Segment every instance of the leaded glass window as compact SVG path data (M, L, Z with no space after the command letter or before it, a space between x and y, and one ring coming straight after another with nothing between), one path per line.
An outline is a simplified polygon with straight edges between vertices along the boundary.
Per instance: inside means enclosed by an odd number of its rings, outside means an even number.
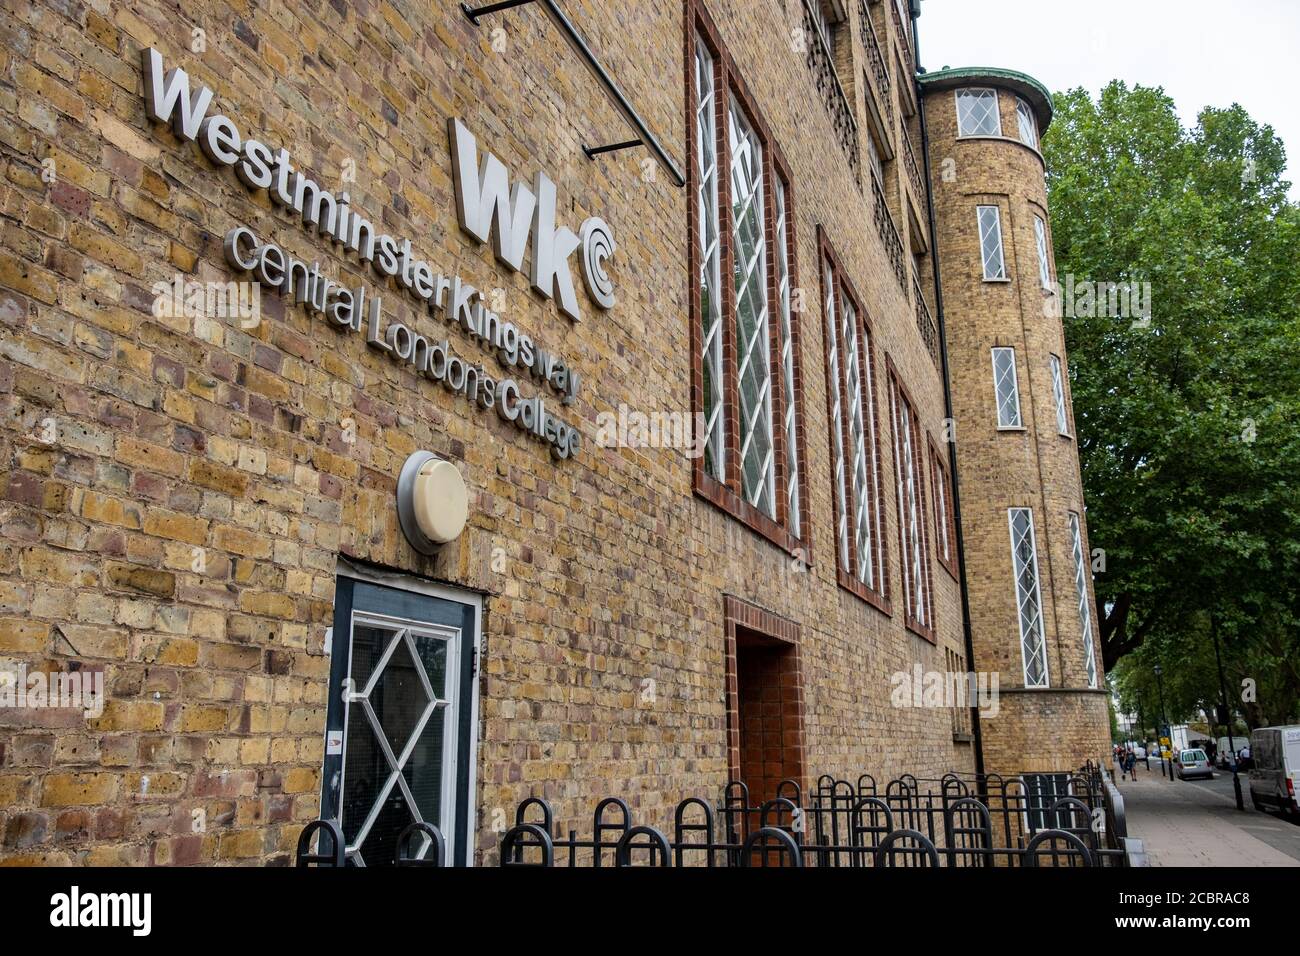
M1053 394L1059 435L1069 435L1069 425L1064 391L1062 361L1053 353L1050 358Z
M1031 510L1026 508L1013 508L1008 511L1012 559L1022 655L1024 683L1025 687L1047 687L1049 682L1033 518Z
M917 448L919 431L914 409L896 381L891 381L890 395L894 442L897 502L901 531L903 584L908 616L912 623L923 628L931 628L930 587L928 565L925 559L924 534L924 508L922 492L922 467Z
M759 113L750 102L730 60L702 17L694 19L688 59L695 97L686 116L696 142L690 170L691 210L697 217L690 240L692 262L698 263L698 299L692 302L694 356L692 402L697 440L693 480L696 492L797 557L807 550L808 518L800 399L799 335L803 296L797 282L795 213L790 172Z
M850 546L847 481L848 464L846 459L844 435L845 413L841 382L842 376L841 351L839 340L834 274L828 263L824 270L826 296L824 311L826 325L827 361L831 371L829 392L832 438L834 479L837 510L837 540L841 567L847 570L850 566Z
M1001 136L1001 129L997 94L994 89L960 89L956 95L959 136Z
M1040 271L1040 281L1044 289L1052 289L1050 261L1045 224L1041 217L1034 215L1036 249Z
M719 237L718 178L715 119L715 63L703 44L696 45L695 64L697 98L696 113L696 151L700 265L699 286L702 353L703 417L704 438L703 447L705 472L718 480L724 476L726 415L723 391L723 354L721 252Z
M767 272L767 248L764 213L763 151L753 129L734 103L729 113L733 260L738 364L741 478L742 493L746 501L771 516L775 515L775 468L771 410L772 388Z
M783 424L785 444L786 484L786 501L789 529L797 537L801 536L802 517L800 506L800 476L798 452L798 435L795 392L795 345L793 335L792 309L790 225L787 216L787 198L788 186L779 177L774 191L777 277L777 295L780 312L780 366L785 399Z
M1017 117L1019 137L1021 142L1036 150L1038 149L1038 133L1037 122L1029 103L1022 98L1017 97L1016 104Z
M1080 518L1076 512L1070 512L1068 517L1073 561L1075 570L1075 579L1084 655L1085 671L1090 689L1098 687L1098 677L1093 634L1091 603L1089 599L1088 584L1088 569L1083 549Z
M1000 347L992 350L993 375L997 408L997 424L999 428L1022 428L1022 422L1018 391L1015 352L1014 348Z
M879 597L884 597L883 517L881 499L874 371L870 330L830 255L824 264L827 357L837 524L837 543L841 570L857 584Z
M1006 276L1000 221L1000 209L996 206L983 206L978 206L978 227L981 249L983 276L985 280L1003 280Z

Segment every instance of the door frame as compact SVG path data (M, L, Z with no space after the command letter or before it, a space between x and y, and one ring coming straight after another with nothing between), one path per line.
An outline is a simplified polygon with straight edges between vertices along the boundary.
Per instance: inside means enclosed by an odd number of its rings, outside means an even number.
M461 704L468 707L469 731L467 763L468 780L466 806L465 866L474 867L477 841L477 769L480 723L480 678L484 641L483 617L484 613L482 593L442 585L406 574L358 563L340 554L336 562L335 583L342 577L369 584L408 592L465 606L471 610L474 630L473 639L466 643L465 650L472 658L469 700ZM335 627L332 623L326 634L325 653L331 658L330 676L327 680L327 705L322 747L321 784L319 794L320 815L324 817L325 805L327 748L329 688L333 684ZM448 866L454 865L456 854L455 833L443 835L448 845Z

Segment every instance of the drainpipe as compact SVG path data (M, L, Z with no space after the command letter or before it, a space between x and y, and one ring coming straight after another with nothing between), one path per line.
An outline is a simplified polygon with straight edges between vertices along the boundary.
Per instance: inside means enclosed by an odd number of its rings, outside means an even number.
M948 442L949 471L952 477L953 517L955 528L965 650L969 669L975 670L975 659L970 616L970 601L964 554L964 537L962 527L956 440ZM933 199L927 195L929 234L934 281L935 311L939 339L946 418L955 423L951 389L943 299L941 287L936 223ZM915 86L927 191L932 191L928 130L923 92L916 78L910 80ZM976 772L982 777L985 771L979 708L972 705L970 709L974 742ZM920 62L917 21L920 14L920 0L910 0L912 42L918 72L923 72Z

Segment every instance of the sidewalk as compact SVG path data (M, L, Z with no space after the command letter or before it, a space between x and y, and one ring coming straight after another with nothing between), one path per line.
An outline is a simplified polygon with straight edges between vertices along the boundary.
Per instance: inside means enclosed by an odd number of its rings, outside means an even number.
M1274 816L1252 810L1247 790L1245 812L1236 810L1229 774L1208 782L1169 781L1160 775L1157 762L1153 760L1150 774L1140 767L1138 781L1115 779L1125 800L1128 834L1142 840L1152 866L1300 866L1300 827Z

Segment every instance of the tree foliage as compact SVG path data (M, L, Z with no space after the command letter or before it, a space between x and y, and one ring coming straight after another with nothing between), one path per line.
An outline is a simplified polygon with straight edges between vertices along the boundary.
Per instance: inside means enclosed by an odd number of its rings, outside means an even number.
M1184 128L1164 91L1114 81L1095 99L1080 88L1055 96L1056 116L1043 140L1059 283L1150 283L1150 315L1089 314L1062 294L1072 391L1092 547L1105 551L1105 569L1095 577L1106 670L1133 654L1116 676L1164 663L1165 683L1177 699L1173 721L1219 695L1209 636L1216 627L1223 640L1225 666L1260 687L1253 724L1293 715L1300 690L1300 297L1300 207L1288 200L1283 145L1269 126L1257 123L1239 106L1203 109L1194 127Z

